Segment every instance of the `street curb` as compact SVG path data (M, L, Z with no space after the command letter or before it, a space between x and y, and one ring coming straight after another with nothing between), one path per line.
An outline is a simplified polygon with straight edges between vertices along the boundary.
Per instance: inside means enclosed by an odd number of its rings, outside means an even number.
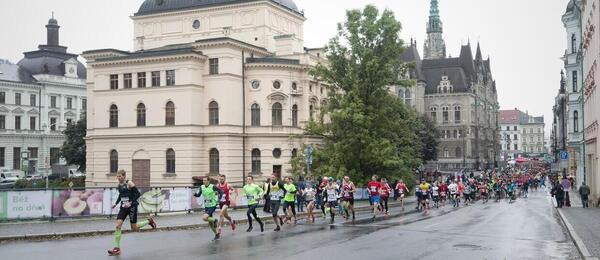
M556 208L558 209L556 209L564 225L566 226L570 236L573 240L583 260L600 260L600 258L592 256L589 252L583 241L577 234L575 230L564 214L562 213L560 209Z
M104 235L110 235L114 233L114 229L109 230L101 230L78 232L52 233L28 235L10 236L0 236L0 244L17 241L35 241L58 240L68 238L77 238ZM172 231L194 229L204 228L208 227L208 223L200 223L198 224L191 224L159 227L154 230L152 229L142 229L137 232L147 232ZM370 211L371 207L369 205L355 208L356 212ZM236 220L236 224L247 224L247 218ZM389 208L400 207L400 203L395 202L389 204ZM272 223L273 221L270 216L263 219L263 223ZM135 231L129 229L123 229L122 233L131 233ZM404 203L405 207L417 202L410 201ZM303 217L308 214L304 212L297 214L297 217ZM321 213L316 208L314 213ZM201 221L200 217L198 221Z

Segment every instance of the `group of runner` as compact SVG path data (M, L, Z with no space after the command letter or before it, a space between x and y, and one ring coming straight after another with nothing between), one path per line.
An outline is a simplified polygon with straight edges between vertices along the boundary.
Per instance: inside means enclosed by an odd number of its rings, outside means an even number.
M248 233L253 231L253 222L256 221L260 227L260 232L264 232L265 224L256 211L259 201L265 197L276 227L274 231L280 231L284 223L294 225L298 222L295 208L296 196L301 196L307 207L307 222L315 223L315 210L319 204L324 218L330 217L330 223L334 223L336 212L347 220L355 221L354 194L358 191L355 185L347 175L339 181L325 177L318 183L300 188L294 184L294 180L290 176L280 180L273 174L265 186L256 184L252 176L248 176L242 190L242 194L247 200ZM468 178L448 178L445 182L439 181L429 183L423 179L415 187L415 194L418 198L417 209L426 211L431 208L430 201L437 207L444 206L447 200L451 200L454 207L458 207L462 196L465 205L481 197L486 203L493 193L497 201L507 196L511 201L515 199L518 191L526 197L529 186L537 186L543 177L526 174L492 174ZM214 233L214 239L219 240L226 219L232 231L236 229L236 222L228 214L229 207L234 206L231 201L231 195L234 190L232 186L227 183L225 175L220 175L216 185L206 176L194 196L203 198L204 212L202 218ZM109 255L120 255L121 227L125 219L129 216L132 230L136 231L149 224L153 230L158 226L152 217L137 223L137 209L140 192L132 181L126 180L126 171L120 170L117 174L119 196L113 208L119 206L115 232L115 245L113 249L108 250ZM372 222L380 215L389 216L388 202L391 195L400 202L402 210L404 210L404 196L410 192L408 186L400 179L392 188L386 179L374 175L366 185L372 212ZM217 207L220 209L218 218L214 217ZM281 207L284 215L278 214Z

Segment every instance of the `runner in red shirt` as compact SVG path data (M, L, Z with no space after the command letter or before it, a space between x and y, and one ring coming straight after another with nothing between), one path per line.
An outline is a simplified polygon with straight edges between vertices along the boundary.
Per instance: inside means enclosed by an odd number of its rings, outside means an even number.
M218 228L219 233L224 223L224 219L227 219L233 231L236 227L235 219L234 221L228 214L227 210L231 206L230 193L234 191L233 187L231 186L225 181L226 179L225 175L219 175L219 182L216 187L221 190L224 194L219 201L220 215L219 227Z
M372 206L372 210L374 214L371 221L375 221L376 217L376 215L380 213L381 210L379 205L381 198L380 196L381 184L378 180L378 176L377 175L373 175L371 181L367 184L367 188L369 192L370 202Z
M405 196L405 193L408 192L408 189L406 185L403 181L401 178L396 186L396 190L397 190L399 194L398 198L400 199L401 207L402 207L402 211L404 211L404 204L403 200Z
M441 182L443 183L439 186L440 200L442 208L444 205L445 207L445 202L447 199L448 193L449 191L448 186L445 182Z
M384 213L386 216L389 215L388 204L388 200L391 192L391 188L387 182L386 178L382 178L381 181L380 186L381 184L380 195L381 198L380 203L380 207L385 210Z

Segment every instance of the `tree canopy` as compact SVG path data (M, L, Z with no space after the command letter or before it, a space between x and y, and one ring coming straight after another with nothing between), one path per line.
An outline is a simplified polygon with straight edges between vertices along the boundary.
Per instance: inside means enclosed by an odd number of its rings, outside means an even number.
M86 118L82 117L80 120L73 124L68 124L66 128L63 132L66 138L60 151L62 157L64 157L69 165L77 165L79 166L78 170L83 172L86 168L86 145L84 139L86 135Z

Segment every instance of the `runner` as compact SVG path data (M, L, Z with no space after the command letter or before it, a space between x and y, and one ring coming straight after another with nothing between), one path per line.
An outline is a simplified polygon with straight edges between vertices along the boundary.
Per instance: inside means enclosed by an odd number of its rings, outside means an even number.
M325 188L325 194L326 202L330 216L330 223L332 224L334 223L335 213L335 209L337 206L337 201L338 191L339 189L333 180L333 178L330 178L328 184Z
M439 184L440 202L442 207L444 207L447 200L448 194L448 185L444 182L442 182L440 186Z
M264 191L259 185L255 184L252 176L247 176L247 184L243 187L242 191L242 195L246 197L248 202L247 218L249 226L246 232L250 232L253 230L253 226L252 215L255 220L259 223L261 232L264 232L264 224L258 216L256 212L256 209L258 205L258 201L262 196Z
M464 184L464 189L463 193L465 201L464 200L464 205L467 206L469 205L469 202L471 199L472 186L468 183L465 186Z
M354 193L356 192L356 188L353 182L350 181L349 176L344 176L342 186L342 202L345 214L345 218L348 219L350 218L349 211L353 212L352 213L352 221L356 220L355 219L354 200Z
M227 219L230 224L232 230L234 231L236 227L236 222L228 214L228 209L231 205L230 194L234 191L233 187L226 182L226 178L223 174L219 176L219 182L216 187L223 192L224 196L221 196L219 203L219 210L220 208L219 217L219 222L218 233L221 233L221 229L224 224L224 219Z
M152 229L156 229L156 224L153 218L151 217L137 224L138 200L140 196L140 192L139 191L133 182L125 179L127 173L123 170L119 170L117 174L118 186L117 188L119 193L117 200L112 206L113 210L120 203L119 211L117 217L114 235L115 239L115 247L107 252L111 256L117 256L121 254L120 244L122 233L122 225L125 219L129 216L131 229L135 232L147 225L151 225Z
M440 198L438 182L436 180L431 188L431 191L432 199L436 208L439 208L439 202Z
M405 196L405 193L409 190L401 178L396 186L396 190L397 190L399 194L398 198L400 199L401 207L402 207L402 211L404 211L404 202L403 200Z
M220 232L218 229L218 220L212 217L215 211L216 211L217 203L223 195L223 192L211 183L209 177L203 177L203 185L200 186L198 192L193 195L197 197L203 196L204 202L205 212L203 216L203 220L208 223L210 228L215 234L214 240L218 240L220 237Z
M379 192L381 188L381 184L378 180L377 182L378 177L377 175L373 175L371 180L367 185L367 187L369 192L370 202L372 205L373 214L372 221L375 221L376 217L381 211L379 204L380 200L380 194Z
M285 188L283 184L278 181L276 176L274 173L271 178L271 182L267 185L268 189L267 190L267 194L270 199L270 206L273 220L276 225L275 231L280 231L283 224L283 220L278 214L279 208L281 204L281 199L285 194Z
M416 210L420 212L423 209L421 208L422 202L422 193L420 187L420 183L417 181L415 184L415 194L417 201L417 205Z
M387 182L387 178L381 178L381 183L380 198L381 198L380 202L380 206L384 211L385 216L389 216L388 200L391 192L391 188Z
M303 192L304 196L304 200L307 205L307 210L308 214L307 217L307 221L314 223L315 219L315 217L313 211L315 207L315 203L316 191L312 184L310 185L306 185L306 186Z
M453 207L458 207L460 202L460 196L458 192L458 186L454 180L453 179L451 183L448 187L449 193L450 193L450 197L452 201Z
M286 222L291 225L291 220L293 217L293 223L296 224L297 222L295 207L295 200L296 200L295 196L297 192L297 190L296 186L293 182L293 180L291 177L287 177L284 179L286 183L284 185L285 193L283 205L284 213L286 216Z
M431 186L430 184L425 181L425 179L421 179L421 183L419 186L421 191L421 195L422 199L421 200L421 204L424 210L424 214L426 214L428 213L429 205L429 198L430 194L429 194Z
M317 206L320 207L321 210L323 215L323 219L327 218L326 217L325 209L327 208L325 204L327 204L325 202L326 200L324 196L324 188L327 184L328 183L328 179L325 177L323 177L321 182L317 184L316 189L317 202Z

